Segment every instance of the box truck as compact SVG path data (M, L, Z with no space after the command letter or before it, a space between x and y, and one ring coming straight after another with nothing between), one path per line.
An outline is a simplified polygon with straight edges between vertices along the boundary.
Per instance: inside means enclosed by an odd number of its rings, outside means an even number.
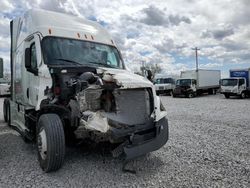
M203 93L216 94L216 93L220 86L219 87L219 82L221 77L221 73L220 70L206 70L200 69L198 70L194 70L182 71L180 75L180 80L179 78L176 82L176 86L173 91L173 97L175 97L179 95L183 95L187 97L192 98Z
M156 78L154 82L156 93L157 95L162 94L168 94L172 95L173 90L175 86L175 79L170 77L163 77L159 78Z
M11 98L4 101L4 120L19 132L25 140L36 141L40 166L46 172L57 170L63 164L65 152L65 144L81 139L87 139L96 142L105 142L116 143L117 147L112 152L114 156L125 155L125 160L129 160L160 148L168 141L168 123L165 110L155 92L153 84L145 78L127 71L120 52L117 48L114 41L103 27L97 23L69 15L42 10L30 10L21 17L12 20L10 24L11 42Z
M250 68L246 68L248 69L238 69L230 70L229 73L230 77L228 78L221 79L221 93L224 94L225 98L229 98L231 96L240 96L241 98L245 98L248 96L250 96L250 85L249 87L250 81Z

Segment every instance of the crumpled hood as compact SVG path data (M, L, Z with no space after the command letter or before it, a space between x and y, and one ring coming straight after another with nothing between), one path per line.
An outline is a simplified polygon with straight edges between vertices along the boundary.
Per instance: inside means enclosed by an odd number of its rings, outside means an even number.
M116 82L116 84L121 86L123 88L143 88L148 87L152 88L154 84L147 79L139 75L133 73L127 70L118 69L106 68L98 68L97 73L102 73L103 75L103 80L111 81L111 80Z

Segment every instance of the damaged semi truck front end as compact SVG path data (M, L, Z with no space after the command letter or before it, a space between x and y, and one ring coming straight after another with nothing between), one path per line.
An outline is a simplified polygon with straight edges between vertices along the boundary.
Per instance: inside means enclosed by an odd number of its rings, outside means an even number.
M43 170L47 172L56 170L62 166L65 152L65 142L72 140L79 140L89 139L95 142L110 142L119 145L112 153L115 157L125 154L125 159L129 160L160 148L168 141L168 124L165 110L161 104L160 99L156 94L152 83L143 77L134 74L126 70L120 52L107 32L97 23L58 13L40 10L28 11L22 18L11 21L11 70L12 74L11 91L11 99L4 102L4 110L5 120L13 127L20 132L25 139L36 140L38 151L38 159ZM61 21L68 20L70 24ZM48 18L54 17L53 22Z
M165 116L165 111L161 111L160 109L159 99L155 101L155 93L150 83L139 76L137 77L124 71L114 72L110 74L108 70L105 70L101 79L103 84L104 85L95 84L78 93L76 97L79 105L80 119L79 125L75 132L76 138L89 138L97 142L104 141L108 141L112 143L122 143L113 153L115 157L125 152L126 159L131 159L136 157L158 149L166 143L168 139L168 125ZM129 83L125 81L131 81Z

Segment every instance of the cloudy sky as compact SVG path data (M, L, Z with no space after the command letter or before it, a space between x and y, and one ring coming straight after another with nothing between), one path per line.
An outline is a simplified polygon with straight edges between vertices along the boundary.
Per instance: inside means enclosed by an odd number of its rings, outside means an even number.
M31 8L38 8L67 13L93 20L98 22L110 31L123 55L125 62L130 69L137 71L142 63L149 64L156 63L163 68L163 73L168 74L179 74L181 70L191 69L195 68L195 57L192 48L196 46L200 48L199 55L199 67L209 69L218 69L222 70L222 75L227 77L229 69L250 67L250 0L154 0L119 0L114 1L88 0L0 0L0 57L4 57L5 67L7 71L9 63L9 49L10 45L9 28L9 24L10 20L21 15L27 10Z

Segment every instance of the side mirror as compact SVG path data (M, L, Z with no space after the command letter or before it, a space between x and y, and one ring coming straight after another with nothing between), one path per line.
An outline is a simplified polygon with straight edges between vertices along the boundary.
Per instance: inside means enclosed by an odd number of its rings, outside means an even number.
M26 48L25 51L25 67L28 69L32 68L31 67L31 53L30 48Z

